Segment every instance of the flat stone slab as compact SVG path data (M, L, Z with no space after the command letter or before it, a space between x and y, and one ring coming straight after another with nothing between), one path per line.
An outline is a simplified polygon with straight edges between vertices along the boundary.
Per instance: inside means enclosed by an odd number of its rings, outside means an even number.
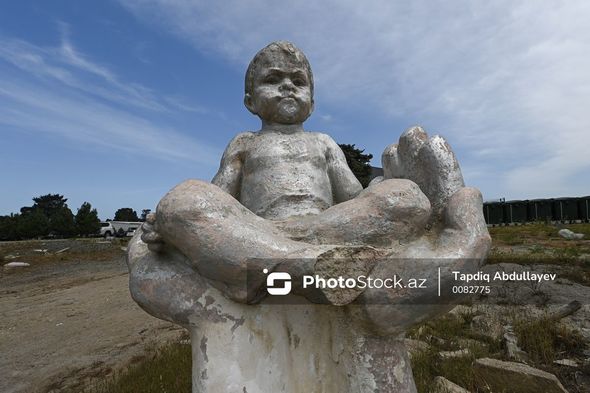
M435 377L435 384L434 389L432 393L471 393L471 392L441 376Z
M482 384L482 387L486 387L496 392L541 393L568 393L559 381L555 375L529 366L521 363L500 361L495 359L485 358L475 360L475 372Z

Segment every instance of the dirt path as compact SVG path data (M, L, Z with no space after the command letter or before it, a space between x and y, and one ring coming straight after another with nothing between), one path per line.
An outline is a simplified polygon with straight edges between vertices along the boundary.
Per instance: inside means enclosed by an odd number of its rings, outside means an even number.
M102 377L144 355L146 347L159 342L179 339L184 330L174 325L149 316L134 303L129 294L127 270L123 256L104 262L78 261L34 266L15 272L0 271L0 392L9 393L53 392L73 388L81 388L89 379Z

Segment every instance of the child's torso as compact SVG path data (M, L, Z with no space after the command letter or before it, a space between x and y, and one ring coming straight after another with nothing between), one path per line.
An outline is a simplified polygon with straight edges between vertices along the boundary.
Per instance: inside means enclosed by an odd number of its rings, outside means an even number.
M250 141L243 158L241 191L240 196L241 203L259 216L270 219L282 219L297 215L317 214L333 204L331 183L328 174L328 165L326 159L326 145L313 133L303 132L292 134L266 133L259 133Z

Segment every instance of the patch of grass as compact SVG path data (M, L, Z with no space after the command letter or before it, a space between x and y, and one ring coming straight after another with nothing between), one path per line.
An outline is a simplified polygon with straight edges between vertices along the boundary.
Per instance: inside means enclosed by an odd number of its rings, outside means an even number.
M532 239L539 240L545 240L558 237L558 228L542 223L533 223L531 224L512 226L506 226L489 228L490 235L495 243L511 245L524 243L528 240Z
M475 348L471 348L471 354L467 356L450 359L441 359L438 354L438 350L432 348L421 352L413 356L412 361L412 366L413 374L418 393L431 393L434 389L434 378L438 376L442 376L472 392L480 392L476 383L476 377L473 365L476 359L489 356L488 352L484 350Z
M486 262L488 265L504 263L512 263L522 265L546 265L546 273L557 273L557 277L567 279L573 282L588 286L590 286L590 260L586 258L582 259L578 256L582 254L590 254L590 250L583 248L568 247L564 249L556 249L553 255L539 255L530 253L526 254L492 251Z
M64 239L58 247L50 241L30 240L22 241L0 242L0 262L7 263L13 261L21 261L29 263L33 266L38 265L86 260L97 261L97 262L108 261L124 256L124 251L122 250L126 245L129 239L117 239L112 241L110 245L101 245L98 243L99 239L93 238L83 239ZM45 253L34 250L50 249ZM61 253L56 253L60 249L69 248ZM7 255L12 255L14 258L6 259Z
M548 317L544 317L539 319L520 319L514 322L514 331L518 338L519 345L524 351L528 353L532 361L540 365L550 365L559 358L582 356L585 346L584 339L579 332L568 327L556 320Z
M590 239L590 224L572 224L574 225L569 225L565 227L577 233L581 233L584 234L586 239Z
M556 257L559 258L569 259L570 258L578 258L581 254L581 247L573 246L566 246L568 247L561 248L557 250L556 251Z
M478 392L473 366L475 359L492 356L500 350L502 345L500 341L480 334L472 330L471 323L476 314L471 312L464 312L456 315L448 314L432 320L421 326L413 329L408 333L409 337L425 341L429 344L429 348L414 354L411 361L413 373L418 392L423 393L430 393L434 388L434 377L442 376L459 385L473 392ZM470 352L468 356L444 359L439 356L440 351L452 351L465 348L459 345L460 340L471 339L480 345L467 345L466 347Z
M413 355L411 361L414 380L419 393L428 393L432 391L434 387L433 379L440 374L438 374L439 369L438 365L439 359L437 353L438 352L431 348L430 349L421 351Z
M565 241L558 234L559 228L555 226L542 223L531 223L523 225L507 226L495 227L489 228L489 232L492 237L494 244L499 245L509 245L545 242L558 241ZM572 224L562 226L577 233L581 233L585 235L585 239L590 239L590 224Z
M558 234L559 228L542 223L535 223L526 225L490 228L494 246L487 260L487 264L512 263L523 265L539 264L557 267L550 272L557 273L559 278L564 278L583 285L590 285L590 242L586 240L578 240L572 241L561 238ZM573 224L564 226L577 233L582 233L586 235L586 239L590 239L590 224ZM525 247L512 247L517 244L521 244Z
M172 343L152 351L147 357L110 377L85 392L89 393L191 393L191 345Z

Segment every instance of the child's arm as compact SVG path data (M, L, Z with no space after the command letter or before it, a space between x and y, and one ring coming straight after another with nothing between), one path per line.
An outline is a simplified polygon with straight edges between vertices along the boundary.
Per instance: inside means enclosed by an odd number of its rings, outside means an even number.
M212 180L212 184L214 184L238 200L240 200L240 195L242 175L243 154L246 149L246 144L250 138L254 136L254 133L248 132L239 134L231 140L224 152L221 161L219 170Z
M362 191L363 187L348 166L345 156L342 150L330 136L324 134L320 134L327 147L326 154L328 169L328 173L332 188L334 203L340 203L352 199Z

